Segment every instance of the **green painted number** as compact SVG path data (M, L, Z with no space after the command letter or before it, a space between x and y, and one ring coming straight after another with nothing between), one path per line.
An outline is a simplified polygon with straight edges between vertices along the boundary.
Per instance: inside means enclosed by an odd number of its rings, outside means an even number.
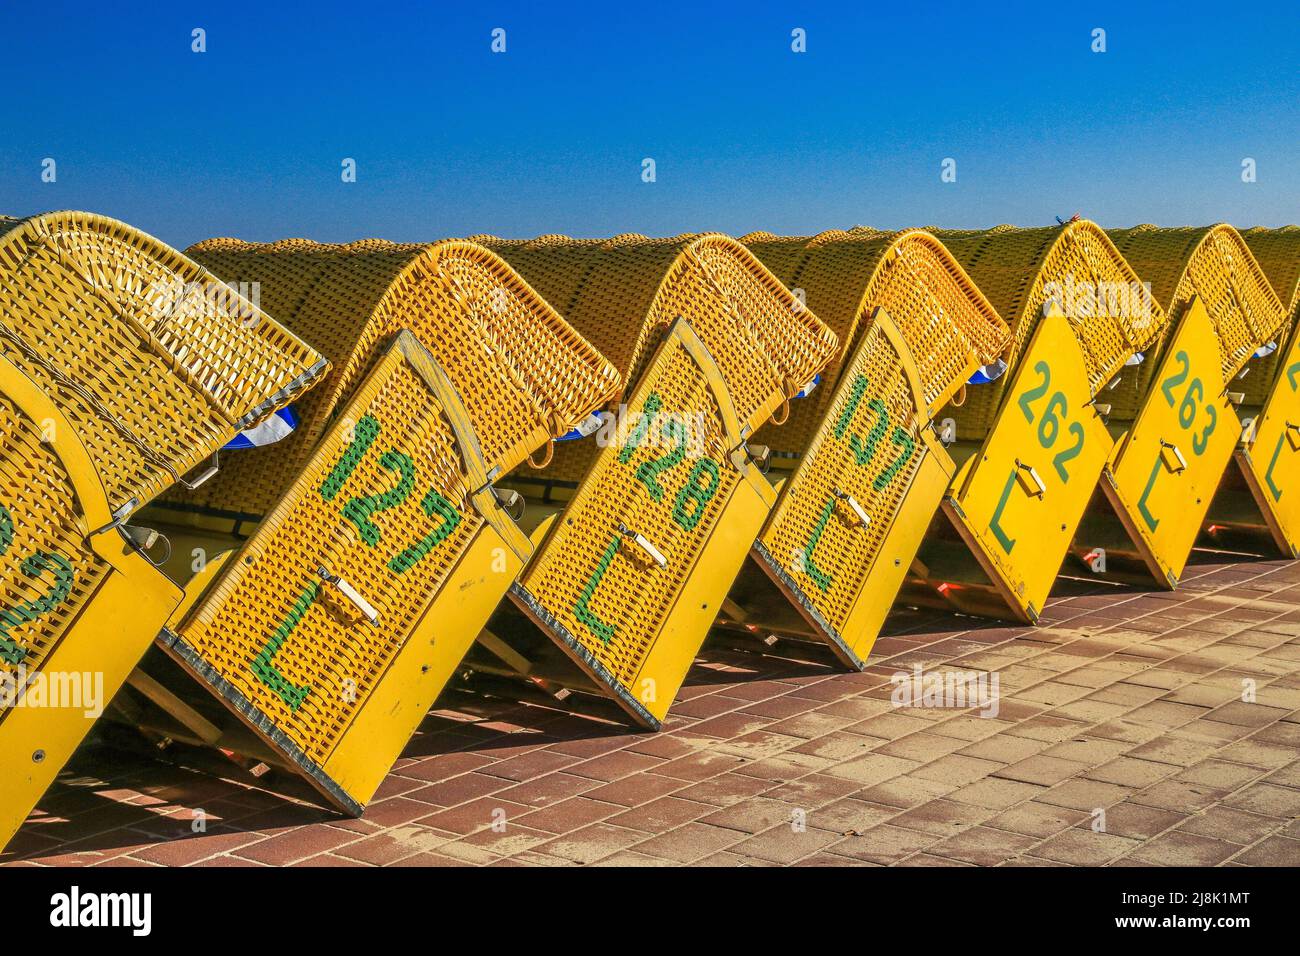
M1016 543L1016 539L1010 538L1001 526L1002 515L1017 481L1017 474L1014 468L1010 474L1002 492L990 523L990 529L999 543L1007 554L1011 553Z
M872 398L867 401L867 406L877 414L877 421L868 435L865 445L862 444L856 434L850 435L849 443L854 453L856 461L859 466L865 466L873 457L877 447L888 428L889 422L887 408L879 398Z
M1041 384L1023 393L1018 401L1019 406L1027 421L1032 424L1035 420L1035 415L1032 408L1032 404L1045 395L1050 387L1051 373L1049 365L1044 361L1038 361L1033 368L1034 372L1042 377Z
M668 454L642 462L635 471L635 476L647 489L652 500L657 502L662 500L664 492L658 481L660 473L670 470L682 462L686 456L686 437L683 424L676 420L670 420L663 430L675 440L676 445Z
M868 379L863 375L858 375L854 380L850 393L849 399L839 417L834 430L834 434L837 439L843 439L848 427L860 404L868 384Z
M1199 378L1194 378L1190 384L1178 409L1179 425L1185 430L1190 429L1193 425L1200 402L1204 394L1203 384Z
M1158 526L1160 520L1155 517L1150 510L1148 502L1157 478L1163 467L1163 461L1158 455L1138 503L1139 512L1150 531L1154 532Z
M890 465L875 478L872 485L874 490L881 491L887 486L911 458L915 448L915 442L912 436L900 426L896 426L891 438L895 446L901 450L899 454Z
M294 686L274 664L274 659L287 639L292 634L319 594L319 582L312 580L291 606L286 616L259 653L250 663L251 671L265 684L294 712L299 709L312 690L309 686Z
M320 489L320 494L325 501L333 500L351 476L372 445L380 431L380 424L372 415L366 415L357 422L353 430L353 437L342 453L339 460L324 481Z
M401 452L391 450L381 455L379 462L384 468L398 473L399 481L395 487L387 491L368 496L351 498L343 507L343 515L356 526L364 542L371 547L377 545L381 537L381 529L371 520L373 515L397 507L409 497L415 484L415 471L414 464L409 456Z
M1068 402L1063 392L1057 391L1051 397L1039 422L1037 433L1040 445L1047 450L1054 446L1060 432L1061 418L1068 417Z
M421 503L426 516L440 518L440 524L420 541L408 547L389 561L389 568L397 574L402 574L418 563L430 552L449 537L461 521L461 515L446 498L434 489L430 489Z
M707 458L700 458L693 467L685 484L676 497L673 508L673 519L686 531L692 531L699 524L709 502L716 493L720 484L720 470L717 463ZM695 506L688 510L687 504Z
M808 540L803 557L803 570L813 581L821 591L827 592L833 580L830 575L817 568L814 561L814 553L819 543L821 537L834 511L835 505L835 498L831 497L824 508Z
M1190 361L1186 352L1180 350L1175 356L1175 360L1180 364L1181 370L1168 378L1161 384L1161 388L1168 405L1172 408L1175 404L1174 389L1186 380L1190 371Z
M0 659L16 666L28 656L28 649L20 645L8 636L9 630L31 622L53 611L66 600L71 591L75 575L71 563L61 555L40 552L24 559L20 565L20 571L25 577L36 578L49 571L55 581L47 593L31 602L24 601L12 608L0 612ZM14 532L12 517L7 509L0 507L0 556L6 554L13 540Z
M615 535L598 561L597 566L582 589L574 609L576 618L598 639L607 644L612 640L616 632L613 626L601 620L590 608L590 602L613 561L619 547L619 538Z
M1206 405L1205 410L1209 416L1209 422L1201 433L1193 437L1192 444L1194 453L1199 456L1205 451L1208 446L1208 442L1217 424L1217 411L1213 405Z
M1287 439L1285 432L1280 435L1274 450L1265 476L1267 485L1275 501L1279 501L1284 491L1274 482L1274 471Z
M1081 424L1074 422L1069 425L1068 431L1075 439L1075 443L1069 448L1057 454L1052 460L1053 465L1063 483L1068 483L1070 477L1064 465L1082 452L1085 438L1085 430Z
M662 406L662 398L656 393L651 393L646 401L634 431L620 451L618 458L620 463L627 464L648 434Z
M1037 438L1042 448L1049 450L1054 447L1061 434L1062 425L1069 417L1068 401L1064 392L1058 390L1051 395L1038 421ZM1063 483L1068 483L1070 476L1065 464L1082 453L1086 432L1079 422L1070 422L1065 429L1075 440L1073 445L1054 456L1052 460L1053 467ZM1018 403L1027 421L1032 424L1036 421L1033 403L1045 396L1050 386L1051 378L1050 368L1046 362L1040 361L1033 368L1042 378L1038 385L1022 394ZM1000 514L1015 479L1014 471L997 509ZM1008 552L1015 542L1008 543L995 526L995 534Z
M71 563L61 555L42 552L26 557L20 566L21 574L34 579L49 571L55 581L48 592L35 600L21 603L10 609L0 612L0 657L12 664L18 664L27 656L28 650L18 645L7 636L9 629L29 623L53 611L66 600L71 591L75 574Z

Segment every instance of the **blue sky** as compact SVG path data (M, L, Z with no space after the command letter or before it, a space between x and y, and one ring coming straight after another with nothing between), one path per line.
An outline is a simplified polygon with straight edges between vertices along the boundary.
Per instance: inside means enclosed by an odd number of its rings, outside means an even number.
M488 232L503 235L777 231L798 234L835 226L1043 224L1079 212L1108 226L1228 221L1240 226L1300 221L1300 3L870 3L561 3L71 4L0 2L8 90L0 110L0 212L19 215L59 208L88 209L121 218L179 247L213 234L267 240L296 234L334 242L369 236L414 240ZM207 30L207 53L190 52L194 27ZM491 53L491 30L505 28L507 53ZM807 30L807 53L791 52L791 30ZM340 181L345 156L357 160L357 182ZM943 159L956 159L957 181L940 182ZM1092 30L1106 29L1106 53L1092 53ZM45 157L57 162L57 182L40 181ZM1256 161L1257 182L1242 183L1242 159ZM656 160L656 182L641 182L645 157Z

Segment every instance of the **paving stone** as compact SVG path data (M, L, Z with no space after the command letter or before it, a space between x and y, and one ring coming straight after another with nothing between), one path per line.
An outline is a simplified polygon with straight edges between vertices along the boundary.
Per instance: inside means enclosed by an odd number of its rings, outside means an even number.
M897 611L863 673L711 649L694 670L660 733L642 733L549 708L491 699L433 710L360 819L342 820L291 795L133 760L69 770L0 860L0 865L625 866L655 865L798 866L1300 865L1300 564L1273 562L1220 563L1200 554L1176 593L1102 590L1052 599L1038 628L995 626L933 612ZM994 717L967 710L893 706L891 676L915 664L935 670L998 671L1002 694ZM191 833L193 809L204 807L211 832ZM1101 809L1106 832L1092 831Z
M1105 832L1120 836L1143 840L1147 840L1177 825L1187 819L1186 814L1175 811L1150 807L1124 801L1104 809L1104 826Z
M1216 866L1240 851L1240 845L1182 831L1174 831L1146 841L1128 855L1132 861L1153 865L1174 866Z
M1105 833L1098 833L1088 829L1076 827L1049 838L1033 849L1033 855L1060 862L1080 866L1097 866L1105 864L1141 845L1139 841Z
M948 836L984 821L994 815L995 811L985 808L957 802L941 798L900 813L891 819L890 825L918 830L938 836Z
M1251 866L1294 867L1300 866L1300 841L1280 836L1275 836L1266 839L1235 857L1234 862Z
M1090 768L1085 764L1040 754L998 770L996 775L1001 778L1044 786L1048 786L1077 775Z
M733 829L710 826L706 824L694 822L636 844L633 848L636 852L672 860L679 863L688 863L733 845L747 838L744 832Z
M1300 790L1259 781L1222 800L1226 806L1274 817L1300 817Z
M1085 811L1043 803L1036 800L1031 800L1007 810L985 821L985 826L1040 838L1046 838L1070 828L1089 816Z
M1265 816L1221 805L1216 805L1187 819L1177 828L1182 831L1242 845L1250 845L1270 834L1283 828L1287 821L1282 818Z
M731 847L729 852L744 857L753 857L775 863L790 864L813 854L840 840L840 834L810 828L800 831L792 829L788 824L778 826L751 837Z
M995 865L1026 850L1038 842L1036 838L1004 830L975 826L930 847L927 854L956 860L976 865L989 866Z
M858 836L851 836L829 846L828 851L835 854L882 865L894 864L938 842L941 838L935 835L883 824Z

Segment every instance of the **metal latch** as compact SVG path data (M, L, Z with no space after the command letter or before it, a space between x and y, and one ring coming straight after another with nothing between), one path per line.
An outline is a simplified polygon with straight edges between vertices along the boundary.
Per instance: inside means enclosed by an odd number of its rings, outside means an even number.
M327 583L331 584L356 607L372 626L378 626L379 613L354 586L340 576L331 574L323 567L318 567L317 572Z
M162 567L170 560L172 549L170 540L158 530L145 527L121 524L116 527L121 536L131 548L156 567ZM163 545L162 556L156 559L150 552L160 540Z
M513 521L517 523L523 519L526 508L526 501L523 495L512 489L499 489L495 487L490 487L491 492L498 506L507 512Z
M1181 472L1187 468L1186 459L1176 445L1162 439L1160 441L1162 462L1170 472L1176 474Z
M1037 471L1030 465L1016 458L1016 477L1023 490L1033 497L1042 498L1045 494L1046 486Z
M752 464L763 474L767 474L770 466L771 451L770 446L743 442L731 452L731 458L734 465L738 470L743 470L746 464Z
M836 499L846 505L857 518L861 526L865 527L869 525L870 521L870 516L855 499L853 496L840 490L839 488L833 488L832 493Z
M645 536L629 528L620 521L617 527L618 532L641 549L661 569L666 567L667 559Z

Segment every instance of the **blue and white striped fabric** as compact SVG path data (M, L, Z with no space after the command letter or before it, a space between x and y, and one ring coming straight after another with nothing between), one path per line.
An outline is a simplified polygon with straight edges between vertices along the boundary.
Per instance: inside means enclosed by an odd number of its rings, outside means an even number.
M813 379L801 389L799 393L794 396L795 399L802 399L811 394L820 383L821 377L820 373L815 375Z
M279 410L269 418L255 427L245 430L228 442L222 450L230 450L260 447L276 443L291 434L299 423L299 418L293 406Z
M554 441L560 442L576 440L586 437L596 432L602 424L604 419L601 414L592 412L576 427L565 434L554 439Z
M996 380L1004 374L1007 368L1007 364L1004 359L998 358L995 362L981 367L969 377L967 384L986 384Z

